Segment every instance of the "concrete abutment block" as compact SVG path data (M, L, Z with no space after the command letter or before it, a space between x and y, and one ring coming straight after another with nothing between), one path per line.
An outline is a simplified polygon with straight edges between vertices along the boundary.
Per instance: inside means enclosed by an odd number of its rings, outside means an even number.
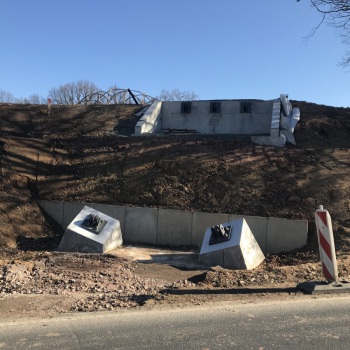
M245 219L241 218L233 221L221 224L224 227L231 227L231 236L229 240L214 244L210 244L210 240L212 233L211 227L207 228L201 248L199 257L201 265L212 266L219 265L225 268L232 269L252 269L258 266L265 258L265 257L249 227Z
M92 208L85 205L83 208L67 227L59 245L58 251L65 252L97 253L104 253L119 246L123 243L121 230L119 221ZM85 228L82 224L88 215L96 215L105 222L103 227L100 232Z

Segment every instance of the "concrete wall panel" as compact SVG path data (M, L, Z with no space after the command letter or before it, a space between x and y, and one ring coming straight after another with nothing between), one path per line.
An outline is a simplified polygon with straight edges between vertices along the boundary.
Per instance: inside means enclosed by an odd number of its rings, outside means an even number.
M268 218L267 231L267 252L274 254L290 251L295 249L300 248L307 244L308 222L305 220L292 220L280 218Z
M242 216L231 214L229 216L229 221L232 221L237 219L244 218L246 221L255 238L264 254L268 253L267 248L267 223L268 219L266 217L248 216Z
M139 242L142 243L157 244L156 239L158 219L158 209L151 208L126 207L125 216L125 231L123 237L125 242L135 243Z
M60 201L54 201L38 200L40 207L42 207L45 212L55 221L59 224L61 228L63 228L64 208L64 202Z
M164 245L171 245L175 246L182 245L191 245L191 235L192 213L187 211L175 210L159 209L158 218L157 240L157 244Z
M72 221L84 207L85 205L91 207L93 206L93 203L86 203L68 202L64 202L63 217L63 229L66 229L68 226Z
M204 235L207 228L214 225L225 223L229 221L229 214L212 213L198 212L194 212L192 220L192 245L196 246L201 247Z

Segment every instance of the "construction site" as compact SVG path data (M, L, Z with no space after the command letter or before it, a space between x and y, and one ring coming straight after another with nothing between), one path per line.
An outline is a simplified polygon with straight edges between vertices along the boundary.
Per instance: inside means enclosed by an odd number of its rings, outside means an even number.
M316 208L322 204L332 217L339 273L340 278L347 279L350 273L350 202L349 153L350 109L319 105L303 101L284 100L282 96L269 101L243 100L175 102L141 101L150 105L120 103L65 106L51 105L0 104L0 180L1 191L0 212L1 222L0 249L0 317L15 313L21 316L80 311L111 310L125 308L177 306L223 300L249 300L257 295L269 298L290 296L304 298L295 285L304 281L322 279L314 217ZM170 233L162 236L158 226L156 238L147 240L134 235L124 222L123 245L104 254L86 253L64 253L56 251L71 219L55 220L55 214L46 212L43 204L48 202L67 207L73 217L80 211L80 205L123 207L129 213L148 211L184 213L193 227L194 218L213 216L288 220L307 223L301 243L288 249L262 247L266 259L252 270L231 269L220 266L205 267L197 259L205 230L200 234L191 232L184 238ZM277 232L295 242L298 234L282 228Z

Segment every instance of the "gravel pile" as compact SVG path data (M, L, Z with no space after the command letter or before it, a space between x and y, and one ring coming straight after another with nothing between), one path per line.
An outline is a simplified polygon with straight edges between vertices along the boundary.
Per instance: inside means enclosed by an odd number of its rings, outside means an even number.
M20 252L11 256L10 251L4 251L3 260L0 259L0 297L12 294L29 294L56 295L74 297L69 307L70 311L96 311L138 307L150 300L156 301L162 300L166 301L172 290L182 290L186 295L186 290L215 290L246 289L263 288L267 289L291 287L306 281L324 281L319 261L316 254L292 254L276 256L272 255L267 256L265 261L257 268L253 270L230 270L217 266L193 279L181 279L175 282L171 282L155 278L147 278L139 276L136 272L135 264L127 260L110 255L88 254L42 253L26 253ZM343 255L338 258L339 277L343 280L349 280L350 272L350 257Z
M198 284L203 287L226 288L265 287L273 288L275 286L282 284L290 284L295 285L307 281L324 281L325 279L322 274L320 262L316 260L312 262L301 263L300 259L298 265L293 265L295 257L291 255L289 260L286 256L271 256L267 257L266 261L257 268L253 270L246 271L240 270L228 270L218 266L213 268L207 273L205 279ZM350 259L346 257L338 259L338 269L339 279L344 280L349 280L350 276Z
M91 311L127 307L133 307L141 305L150 298L156 298L160 290L169 287L166 282L148 278L142 278L133 273L133 264L111 256L99 255L53 254L36 261L25 261L13 260L0 267L0 294L36 294L69 295L78 292L83 292L87 296L77 302L71 309L78 311Z

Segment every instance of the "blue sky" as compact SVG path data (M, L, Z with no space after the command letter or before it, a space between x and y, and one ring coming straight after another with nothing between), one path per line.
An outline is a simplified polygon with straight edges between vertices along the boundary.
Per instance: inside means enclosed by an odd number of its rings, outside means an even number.
M81 79L92 81L104 91L113 85L141 91L155 97L163 88L195 91L203 99L234 99L245 98L272 99L278 97L280 93L287 93L293 99L335 106L350 107L350 94L349 87L350 71L339 68L338 64L346 49L332 27L322 26L306 44L302 39L320 22L319 14L309 6L309 1L281 0L175 0L0 0L0 89L8 91L19 99L35 93L46 97L50 88Z

